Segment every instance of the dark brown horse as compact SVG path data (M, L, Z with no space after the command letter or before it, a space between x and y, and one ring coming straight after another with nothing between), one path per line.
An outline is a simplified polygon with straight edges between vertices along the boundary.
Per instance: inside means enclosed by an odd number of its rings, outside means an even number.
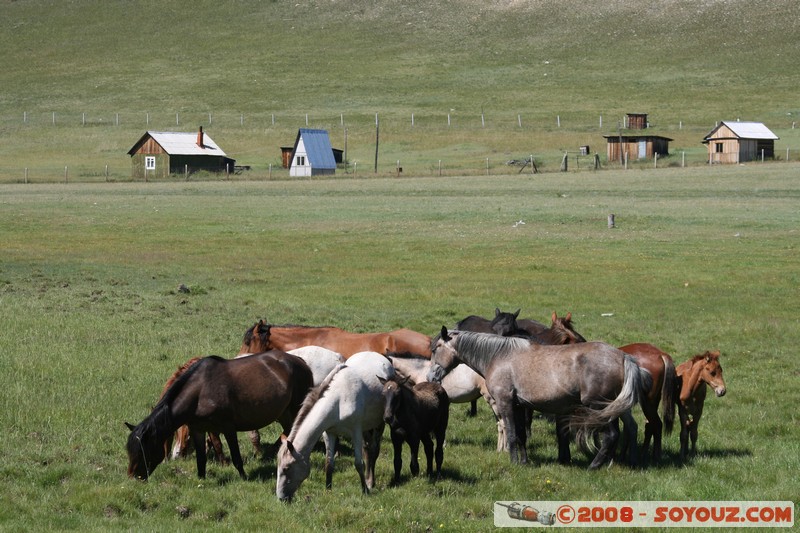
M245 476L236 433L258 429L278 420L286 433L290 430L293 419L312 383L312 372L301 358L279 351L273 351L244 358L229 360L214 356L206 357L195 363L172 384L149 415L137 426L125 423L131 431L127 444L129 461L128 476L146 480L165 456L165 442L181 425L188 424L196 452L198 477L205 478L206 468L205 433L223 433L228 443L232 461L241 477Z
M653 448L652 457L655 462L660 461L662 452L662 430L670 434L674 424L674 397L676 377L676 370L671 356L653 345L645 343L635 343L619 347L620 350L631 355L636 360L640 367L649 371L653 379L652 386L640 403L646 420L643 447L643 454L646 455L651 439L653 439ZM659 402L661 406L661 412L663 419L658 414Z
M722 367L719 360L720 356L720 351L707 351L703 354L698 355L680 364L676 368L677 379L675 388L678 393L677 406L681 424L680 443L680 456L683 461L689 453L689 439L691 439L691 455L696 453L697 432L700 419L702 415L707 385L713 389L717 397L723 397L726 393L726 385L724 380Z
M336 327L319 327L292 325L280 326L272 325L260 320L245 332L240 353L257 353L271 349L277 349L285 351L311 345L323 347L341 354L345 359L358 352L371 351L383 354L408 352L430 357L430 338L422 334L406 329L401 329L386 333L351 333Z
M427 465L427 474L430 479L434 477L433 462L435 454L436 466L435 477L440 478L443 459L443 448L449 416L449 397L442 385L430 382L420 382L412 386L408 384L408 378L399 379L396 375L387 379L378 378L382 385L385 403L384 420L390 427L394 453L394 482L399 483L402 466L402 446L404 441L408 443L411 451L410 468L413 476L417 476L419 472L418 454L420 441L423 443ZM431 434L436 438L435 452Z
M579 439L585 443L598 430L602 431L601 447L589 467L594 470L611 458L619 437L618 418L624 419L628 442L636 442L635 425L630 410L650 388L651 378L630 356L609 345L596 342L557 346L540 345L527 339L469 332L449 332L443 327L440 338L433 352L429 381L440 381L444 374L460 363L467 364L485 378L487 388L495 403L495 412L503 419L512 463L527 463L526 409L533 409L556 416L557 430L559 437L559 461L563 463L570 461L569 445L565 437L571 428L577 429Z

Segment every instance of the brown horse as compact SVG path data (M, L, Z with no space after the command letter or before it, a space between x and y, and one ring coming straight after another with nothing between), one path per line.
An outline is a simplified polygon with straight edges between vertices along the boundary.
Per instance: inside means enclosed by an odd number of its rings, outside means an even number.
M660 461L662 452L662 430L670 434L674 424L674 390L676 379L676 370L671 356L651 344L643 343L635 343L619 347L620 350L631 355L639 365L650 373L653 379L652 387L642 399L641 404L646 421L643 449L645 457L652 437L653 447L652 457L655 462ZM663 425L658 413L659 403L661 404L661 413L663 417Z
M170 434L164 444L165 450L165 459L172 460L184 457L191 451L189 429L187 425L182 425L175 431L174 435ZM173 383L193 365L202 359L201 357L193 357L181 365L176 370L168 379L164 386L160 399L164 396ZM221 442L217 434L212 433L208 435L208 445L215 451L215 458L223 464L227 464L228 460L224 455Z
M689 440L691 437L691 454L695 455L696 451L697 432L700 419L702 415L707 385L713 389L717 397L723 397L726 393L726 385L724 380L722 367L719 360L720 356L720 351L707 351L703 354L694 356L693 358L678 365L676 369L677 379L675 389L678 393L677 406L681 424L680 443L680 454L681 460L685 460L689 452Z
M258 429L276 421L280 422L284 431L289 431L295 415L312 384L312 374L308 366L301 358L279 351L273 351L238 359L228 360L215 356L205 357L188 368L168 389L149 415L137 426L125 423L131 431L127 444L129 461L128 476L146 480L165 456L165 442L183 423L189 426L196 452L198 477L205 478L206 468L205 433L223 433L228 443L232 461L241 477L245 476L236 433Z
M358 352L369 351L385 354L392 352L409 352L430 357L430 339L425 335L406 329L396 330L390 333L351 333L336 327L318 327L291 325L281 326L271 325L261 320L245 331L240 353L256 353L272 349L278 349L286 351L310 345L320 346L339 353L346 359Z
M426 458L428 478L434 478L433 462L435 454L436 468L436 478L440 478L443 459L443 448L449 417L450 398L441 384L429 382L408 384L409 378L399 379L396 375L386 379L378 377L382 385L385 403L384 420L390 427L394 453L394 483L399 483L402 466L402 442L408 442L411 451L410 466L412 476L417 476L419 472L418 454L420 441L423 443ZM435 452L431 434L436 438Z

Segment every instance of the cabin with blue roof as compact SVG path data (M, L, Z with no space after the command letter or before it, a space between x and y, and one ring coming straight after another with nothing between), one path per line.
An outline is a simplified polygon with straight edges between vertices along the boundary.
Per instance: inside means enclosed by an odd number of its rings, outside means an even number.
M289 171L290 176L302 177L322 175L334 175L336 168L336 162L327 130L307 129L301 128L298 132L293 151Z

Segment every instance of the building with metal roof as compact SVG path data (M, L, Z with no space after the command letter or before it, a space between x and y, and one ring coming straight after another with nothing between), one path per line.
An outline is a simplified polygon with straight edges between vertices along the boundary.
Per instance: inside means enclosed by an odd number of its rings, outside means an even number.
M299 128L292 155L289 170L289 175L298 177L335 174L336 162L327 130L323 130Z
M768 159L774 158L774 141L780 139L762 123L756 122L722 121L708 134L704 138L702 142L708 146L709 163L740 163L763 158Z
M172 174L182 174L187 175L200 170L229 173L234 171L235 160L228 157L225 153L200 127L198 133L148 131L138 140L128 152L132 159L132 174L134 178L165 178Z

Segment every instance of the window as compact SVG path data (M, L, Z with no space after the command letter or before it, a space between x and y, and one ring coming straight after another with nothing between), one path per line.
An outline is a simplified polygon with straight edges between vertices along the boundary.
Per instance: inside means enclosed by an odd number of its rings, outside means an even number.
M156 168L156 158L153 156L146 156L145 159L145 169L148 170L155 170Z
M305 164L305 156L297 156L296 160L296 164L299 166L304 166Z
M724 151L724 144L720 142L716 142L718 143L715 143L715 152L718 153L723 153Z

